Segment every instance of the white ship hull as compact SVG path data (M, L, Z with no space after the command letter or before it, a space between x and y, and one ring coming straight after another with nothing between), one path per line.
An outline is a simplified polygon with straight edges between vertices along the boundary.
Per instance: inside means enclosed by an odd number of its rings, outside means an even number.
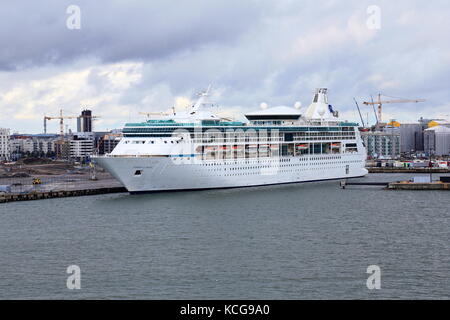
M95 161L109 172L124 185L130 193L166 191L243 187L305 182L360 177L365 175L369 172L364 168L365 156L360 154L335 155L270 158L240 159L234 159L218 161L198 160L193 158L171 157L96 157Z
M298 109L281 106L249 113L245 115L249 122L234 121L218 117L209 111L213 105L206 102L209 90L200 94L197 102L184 113L174 113L164 118L152 119L138 123L127 123L122 131L123 138L109 155L94 158L97 163L108 171L124 185L130 193L165 191L244 187L361 177L368 173L365 168L366 150L362 142L356 123L338 120L338 115L328 103L326 88L319 88L316 92L312 103L304 115Z

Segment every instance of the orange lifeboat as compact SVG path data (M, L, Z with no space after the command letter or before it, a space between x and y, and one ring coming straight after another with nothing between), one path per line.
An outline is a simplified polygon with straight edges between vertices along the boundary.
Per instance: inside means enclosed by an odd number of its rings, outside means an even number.
M308 149L308 145L306 144L298 144L295 146L299 149Z

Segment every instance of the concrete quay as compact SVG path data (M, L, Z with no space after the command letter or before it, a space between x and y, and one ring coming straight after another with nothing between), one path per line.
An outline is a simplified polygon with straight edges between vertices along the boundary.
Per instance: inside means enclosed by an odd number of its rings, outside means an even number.
M94 188L90 189L70 190L50 191L42 192L36 191L27 193L11 194L0 194L0 203L10 202L15 201L20 201L35 200L55 198L70 197L84 196L89 195L94 195L111 193L115 193L128 192L124 187L107 187L105 188Z
M449 191L450 189L450 183L437 182L425 183L418 183L408 182L404 181L406 182L393 182L388 184L387 189L392 190L445 190Z
M367 167L366 169L371 173L450 173L450 169L444 168L414 168L392 167Z

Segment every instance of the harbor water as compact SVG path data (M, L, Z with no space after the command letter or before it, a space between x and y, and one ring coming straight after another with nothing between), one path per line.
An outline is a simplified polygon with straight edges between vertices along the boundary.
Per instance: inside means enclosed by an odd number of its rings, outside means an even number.
M236 189L132 195L124 193L0 204L0 298L7 299L311 299L450 299L449 271L450 267L450 193L446 191L388 191L379 187L357 186L340 189L338 181L321 182ZM365 283L369 276L366 272L369 265L378 265L381 271L381 289L369 290ZM69 265L78 265L81 271L81 290L69 290L66 285ZM412 174L372 174L357 181L391 181L411 178Z

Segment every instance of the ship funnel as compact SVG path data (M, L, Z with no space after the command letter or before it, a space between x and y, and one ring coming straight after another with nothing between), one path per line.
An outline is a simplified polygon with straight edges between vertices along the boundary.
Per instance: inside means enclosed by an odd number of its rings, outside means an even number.
M305 116L310 119L316 119L327 120L336 117L337 113L333 110L331 105L329 105L328 101L327 92L327 88L317 88L315 92L312 102L306 111Z

